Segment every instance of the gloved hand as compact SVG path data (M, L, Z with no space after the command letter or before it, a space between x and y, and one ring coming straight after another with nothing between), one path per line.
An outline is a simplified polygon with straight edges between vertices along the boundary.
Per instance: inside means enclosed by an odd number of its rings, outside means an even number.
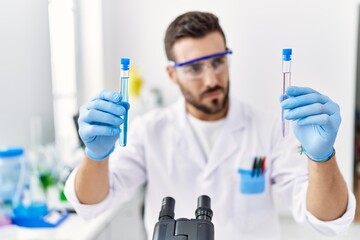
M288 120L293 120L293 130L295 135L302 145L304 151L307 156L316 161L322 161L328 159L332 154L334 150L333 147L341 121L339 106L328 97L319 93L311 88L290 86L286 90L286 94L290 97L281 102L281 105L284 110L288 110L285 114L285 118Z
M119 126L123 123L122 117L131 106L127 103L121 102L121 97L119 93L107 91L103 91L99 95L83 106L81 108L78 121L79 127L79 134L86 147L85 152L88 157L94 160L102 160L109 156L113 151L115 147L115 143L119 136L120 132Z

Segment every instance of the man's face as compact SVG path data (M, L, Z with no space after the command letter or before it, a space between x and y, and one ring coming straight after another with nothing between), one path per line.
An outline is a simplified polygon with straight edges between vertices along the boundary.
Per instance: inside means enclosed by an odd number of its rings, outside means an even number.
M185 98L188 105L196 111L198 111L206 115L218 114L226 110L228 101L229 85L228 58L226 54L220 56L198 61L192 62L179 67L169 67L168 69L171 79L178 84ZM189 37L180 39L173 45L173 52L175 63L183 63L206 56L224 52L227 50L222 35L218 32L212 32L201 38L191 38Z

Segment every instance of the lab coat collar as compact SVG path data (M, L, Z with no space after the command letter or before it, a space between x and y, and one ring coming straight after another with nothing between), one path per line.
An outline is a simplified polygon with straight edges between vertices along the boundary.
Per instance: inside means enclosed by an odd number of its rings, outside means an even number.
M242 103L235 99L230 97L229 104L229 109L223 126L218 139L211 152L208 160L205 159L198 142L188 122L184 98L180 99L175 105L174 114L178 121L175 121L178 125L175 143L177 148L181 154L185 154L188 158L193 160L199 167L204 169L204 177L210 175L221 163L229 158L241 144L241 140L239 132L243 130L248 123L247 115Z

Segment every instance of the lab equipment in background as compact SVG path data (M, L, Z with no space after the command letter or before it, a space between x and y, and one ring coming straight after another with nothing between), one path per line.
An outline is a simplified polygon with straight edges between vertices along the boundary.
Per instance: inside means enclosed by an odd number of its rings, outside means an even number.
M73 167L66 164L59 159L58 149L53 144L49 144L45 146L39 146L38 149L37 154L33 154L30 158L31 160L32 174L39 180L37 184L38 188L38 192L42 192L46 199L46 204L49 209L54 209L62 211L73 211L73 209L66 199L64 193L64 188L65 182L71 171ZM83 152L81 152L81 157L83 157ZM76 158L75 152L73 157Z
M34 164L30 169L30 173L27 181L22 192L20 201L13 210L13 214L11 218L12 223L19 226L31 228L41 228L56 227L67 218L68 212L64 210L50 209L48 207L47 200L46 191L51 184L49 179L49 176L45 176L46 179L39 173L37 168Z
M285 91L287 87L291 86L291 65L292 49L283 49L282 52L283 57L282 58L282 71L283 75L282 90L282 101L289 97L285 94ZM289 132L289 121L285 119L284 115L286 111L282 110L282 133L283 137L287 136Z
M27 178L28 168L27 162L24 154L24 150L22 147L14 146L9 146L0 148L0 202L2 207L2 211L7 215L12 215L12 209L16 207L19 203Z
M130 70L131 80L129 83L129 96L136 98L140 98L141 94L141 91L144 84L142 79L140 75L137 67L132 66Z
M52 228L56 227L62 223L69 215L69 213L65 211L52 210L48 211L44 214L42 206L33 205L25 208L17 209L18 213L11 219L13 224L23 227L32 228Z
M30 180L31 184L29 185L28 190L31 194L27 194L31 197L31 202L42 202L48 209L59 209L57 210L67 209L64 199L63 190L64 185L63 181L60 181L60 175L64 175L63 171L67 170L69 162L68 161L70 160L64 161L63 154L64 149L70 149L61 144L65 141L59 141L56 145L50 143L44 146L42 139L42 119L38 116L33 116L30 120L30 131L31 147L27 154L30 161ZM78 147L76 144L74 148ZM72 154L72 159L74 158Z
M120 76L121 92L120 92L122 96L122 102L124 102L128 103L129 101L128 89L129 79L129 71L130 59L128 58L121 58L120 62L121 66ZM125 147L127 143L127 133L128 113L128 109L126 109L126 112L123 117L123 124L120 125L120 130L121 130L119 138L119 142L120 146Z
M129 82L128 88L129 94L129 98L131 98L131 113L132 114L128 115L127 121L129 125L130 124L134 118L138 116L143 113L142 98L142 97L144 90L145 85L142 76L140 72L140 68L132 64L130 69L129 72L130 77L131 75L131 79Z
M31 176L33 176L32 183L36 178L37 182L35 185L41 186L35 191L39 193L42 191L45 204L50 209L55 209L60 210L69 209L70 205L66 200L63 190L66 179L68 176L70 171L80 162L79 158L83 159L83 150L77 151L79 147L78 144L71 144L66 147L67 144L62 144L67 141L58 140L57 144L51 143L44 145L42 139L42 118L36 115L30 118L30 131L31 147L27 154L28 158L30 161ZM71 160L68 159L64 159L64 149L70 150L71 154ZM78 128L77 124L78 116L74 118L75 127L74 131L77 135ZM80 138L79 136L80 144L83 144ZM34 194L39 196L42 194Z
M31 160L31 154L30 152L26 159L28 159L26 163L25 174L21 174L24 179L24 185L23 183L19 192L19 196L15 196L17 199L17 201L13 203L12 213L10 216L13 224L22 226L19 220L25 217L31 221L36 220L42 216L46 215L48 212L45 193L42 188L38 173L34 167ZM16 174L16 171L13 172Z
M30 158L28 154L27 155L22 147L12 146L9 146L0 148L0 218L1 224L9 223L9 218L12 224L27 227L55 227L67 217L67 212L63 211L59 212L55 210L48 211L43 183L35 165L31 164Z
M160 89L155 87L151 87L153 88L145 88L145 89L142 94L142 99L143 107L145 112L150 110L156 108L162 107L164 105L163 96Z
M159 216L159 221L156 223L153 236L153 240L176 240L174 239L183 240L214 240L214 226L211 221L213 214L211 207L211 201L209 197L205 195L201 195L203 196L198 197L198 206L195 212L196 219L191 219L181 218L174 220L174 213L175 201L172 197L167 197L163 198L162 203L161 210Z

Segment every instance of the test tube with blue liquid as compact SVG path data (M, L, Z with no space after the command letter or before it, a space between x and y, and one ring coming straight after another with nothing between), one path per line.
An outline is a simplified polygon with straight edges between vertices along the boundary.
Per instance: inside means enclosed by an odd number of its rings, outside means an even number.
M283 57L282 60L282 71L283 75L282 92L282 100L284 100L288 98L285 91L287 87L291 86L291 63L292 49L283 49L282 52ZM285 119L284 115L286 111L282 110L282 133L283 137L287 136L289 133L289 121Z
M129 71L130 59L128 58L121 58L120 62L121 66L120 75L120 86L121 90L120 94L122 95L122 102L124 102L128 103L129 101L128 89L129 75ZM126 112L123 117L123 124L120 125L120 130L121 130L119 138L119 142L120 146L125 147L127 143L128 114L128 109L126 109Z

